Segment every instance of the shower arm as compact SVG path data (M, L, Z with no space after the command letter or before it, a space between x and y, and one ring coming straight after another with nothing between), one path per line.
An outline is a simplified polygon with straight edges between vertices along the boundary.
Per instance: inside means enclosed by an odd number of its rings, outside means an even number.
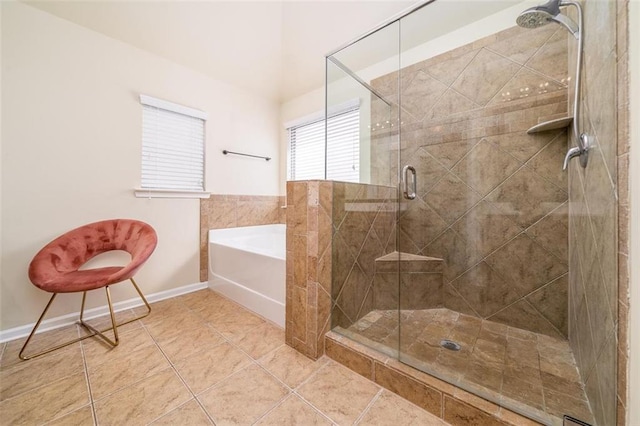
M580 101L581 79L581 74L583 50L583 18L581 5L577 1L569 0L559 2L559 6L573 6L577 9L578 19L578 30L577 34L571 32L577 39L578 46L577 51L575 78L575 89L573 107L573 131L577 143L577 147L570 148L564 160L563 171L567 168L569 160L574 157L580 156L580 162L582 167L586 167L588 159L588 152L590 145L588 135L580 133Z

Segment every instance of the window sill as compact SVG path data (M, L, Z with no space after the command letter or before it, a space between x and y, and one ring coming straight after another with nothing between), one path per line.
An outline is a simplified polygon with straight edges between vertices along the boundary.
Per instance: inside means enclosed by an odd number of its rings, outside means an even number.
M201 199L210 197L210 192L200 191L176 190L150 189L143 189L135 188L134 193L136 198L197 198Z

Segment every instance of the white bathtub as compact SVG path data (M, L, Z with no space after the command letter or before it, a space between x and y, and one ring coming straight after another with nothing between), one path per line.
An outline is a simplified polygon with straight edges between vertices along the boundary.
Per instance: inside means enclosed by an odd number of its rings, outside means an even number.
M282 224L242 227L209 231L209 287L264 317L283 327L285 323L285 286L286 226Z

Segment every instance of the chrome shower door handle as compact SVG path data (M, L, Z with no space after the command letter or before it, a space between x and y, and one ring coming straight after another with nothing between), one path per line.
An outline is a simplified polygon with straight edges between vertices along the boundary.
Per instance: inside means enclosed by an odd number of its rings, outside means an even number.
M402 172L403 188L403 194L406 199L412 200L416 198L416 190L417 186L416 177L416 171L414 167L410 165L405 165ZM410 170L412 177L412 189L409 193L409 180L408 173Z

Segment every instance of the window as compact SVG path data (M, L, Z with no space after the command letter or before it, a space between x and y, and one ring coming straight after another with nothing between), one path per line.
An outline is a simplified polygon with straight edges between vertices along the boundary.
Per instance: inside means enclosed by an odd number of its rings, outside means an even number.
M207 117L204 112L140 94L140 99L143 109L142 142L142 157L141 192L142 196L152 196L159 193L192 193L196 194L204 192L204 171L205 121Z
M325 179L352 182L359 182L360 172L359 106L355 106L329 116L327 123L327 135L326 158L325 162L325 119L318 120L295 126L289 127L289 180Z

